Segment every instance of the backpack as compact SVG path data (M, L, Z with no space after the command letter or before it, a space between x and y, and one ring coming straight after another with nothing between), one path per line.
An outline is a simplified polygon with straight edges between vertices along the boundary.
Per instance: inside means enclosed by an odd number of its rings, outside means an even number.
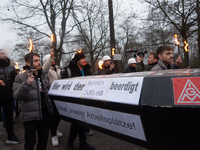
M71 76L71 70L72 69L68 68L67 69L68 78L72 77Z
M63 68L65 69L62 73L61 77L62 75L62 79L65 78L70 78L72 76L71 73L71 69L67 67Z

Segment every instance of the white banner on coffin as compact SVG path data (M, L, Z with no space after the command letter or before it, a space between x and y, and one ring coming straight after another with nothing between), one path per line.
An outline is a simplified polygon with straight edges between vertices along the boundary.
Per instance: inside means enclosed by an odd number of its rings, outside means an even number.
M50 89L48 93L51 95L63 96L74 97L79 97L77 98L81 97L83 90L85 87L86 83L88 79L84 79L78 80L77 78L75 79L58 80L54 80Z
M110 80L112 80L107 78L103 79L99 78L101 79L89 79L84 89L82 96L82 98L86 98L95 100L96 99L101 100L105 100L106 92L107 94L107 89L109 86Z
M146 141L146 139L141 121L140 116L138 115L129 114L120 112L114 111L88 106L77 104L76 104L54 100L56 106L60 115L75 119L84 122L103 128L119 133L132 137L145 141Z
M107 92L106 101L118 102L127 104L131 104L138 105L139 103L140 96L143 82L143 77L132 77L128 78L113 78L111 79L109 87Z
M102 100L112 102L129 104L138 105L139 103L143 80L143 77L130 77L128 78L114 78L84 79L79 78L60 80L54 80L50 89L49 92L50 95L62 96L71 97L82 98L86 98L96 100Z

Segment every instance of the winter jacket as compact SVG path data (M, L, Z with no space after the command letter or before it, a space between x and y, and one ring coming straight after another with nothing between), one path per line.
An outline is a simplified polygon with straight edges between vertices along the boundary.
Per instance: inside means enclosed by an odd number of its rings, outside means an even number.
M126 67L125 73L136 72L136 68L132 66L129 65L127 69Z
M164 62L159 59L156 66L152 68L151 72L152 71L166 70L169 69L168 67L167 69L167 66L163 63ZM173 65L175 64L171 63L169 64L170 69L173 69Z
M150 70L158 64L156 63L155 63L148 65L144 65L144 64L142 60L141 63L137 63L136 68L137 73L138 72L147 71L152 71Z
M99 75L112 74L114 73L114 70L110 70L110 66L106 67L103 65L102 69L100 69L93 74L95 75Z
M30 70L26 70L26 72L22 74L19 74L15 79L13 86L13 96L15 100L22 101L21 103L22 111L22 116L21 118L22 122L30 121L35 120L42 120L42 113L41 102L40 89L37 76L35 79L32 83L31 85L27 83L28 75L30 72ZM52 102L49 98L48 93L50 86L49 78L46 72L41 69L38 72L40 71L41 75L41 81L44 98L44 101L47 107L49 114L53 115L55 110Z
M50 80L50 84L53 84L51 83L55 80L61 79L61 75L60 72L61 72L58 66L57 65L55 66L56 70L56 72L54 69L51 65L53 61L54 60L49 57L45 63L44 64L42 68L43 68L43 70L47 72Z
M65 78L69 78L68 75L68 73L67 68L69 68L71 71L71 77L75 77L82 76L82 75L79 68L78 68L77 64L73 58L70 62L70 65L69 63L68 67L65 67L65 69L62 75L63 80ZM83 67L84 72L84 76L86 76L91 75L90 68L91 70L91 66L88 64Z
M13 84L16 74L14 66L10 65L10 61L7 57L7 60L0 59L0 80L3 80L5 84L5 86L0 86L0 102L2 101L13 100L13 94L12 90Z

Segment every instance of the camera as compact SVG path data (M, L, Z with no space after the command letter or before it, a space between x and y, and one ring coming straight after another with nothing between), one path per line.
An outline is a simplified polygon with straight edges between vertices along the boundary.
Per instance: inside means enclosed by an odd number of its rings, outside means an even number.
M133 52L133 54L134 52L133 57L138 57L136 55L140 56L139 57L143 56L148 53L146 50L139 49L139 50L130 49L125 51L126 53L129 52Z
M138 57L135 55L138 55L140 57L145 55L146 53L147 55L147 51L139 51L134 54L133 55L134 57Z

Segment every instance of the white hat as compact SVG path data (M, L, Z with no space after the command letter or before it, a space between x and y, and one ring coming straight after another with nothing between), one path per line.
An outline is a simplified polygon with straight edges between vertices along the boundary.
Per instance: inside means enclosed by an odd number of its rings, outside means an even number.
M44 64L50 57L50 54L49 54L45 56L43 60Z
M101 59L104 61L111 60L110 56L106 55Z
M131 64L137 63L136 62L135 58L130 58L128 61L129 66Z

